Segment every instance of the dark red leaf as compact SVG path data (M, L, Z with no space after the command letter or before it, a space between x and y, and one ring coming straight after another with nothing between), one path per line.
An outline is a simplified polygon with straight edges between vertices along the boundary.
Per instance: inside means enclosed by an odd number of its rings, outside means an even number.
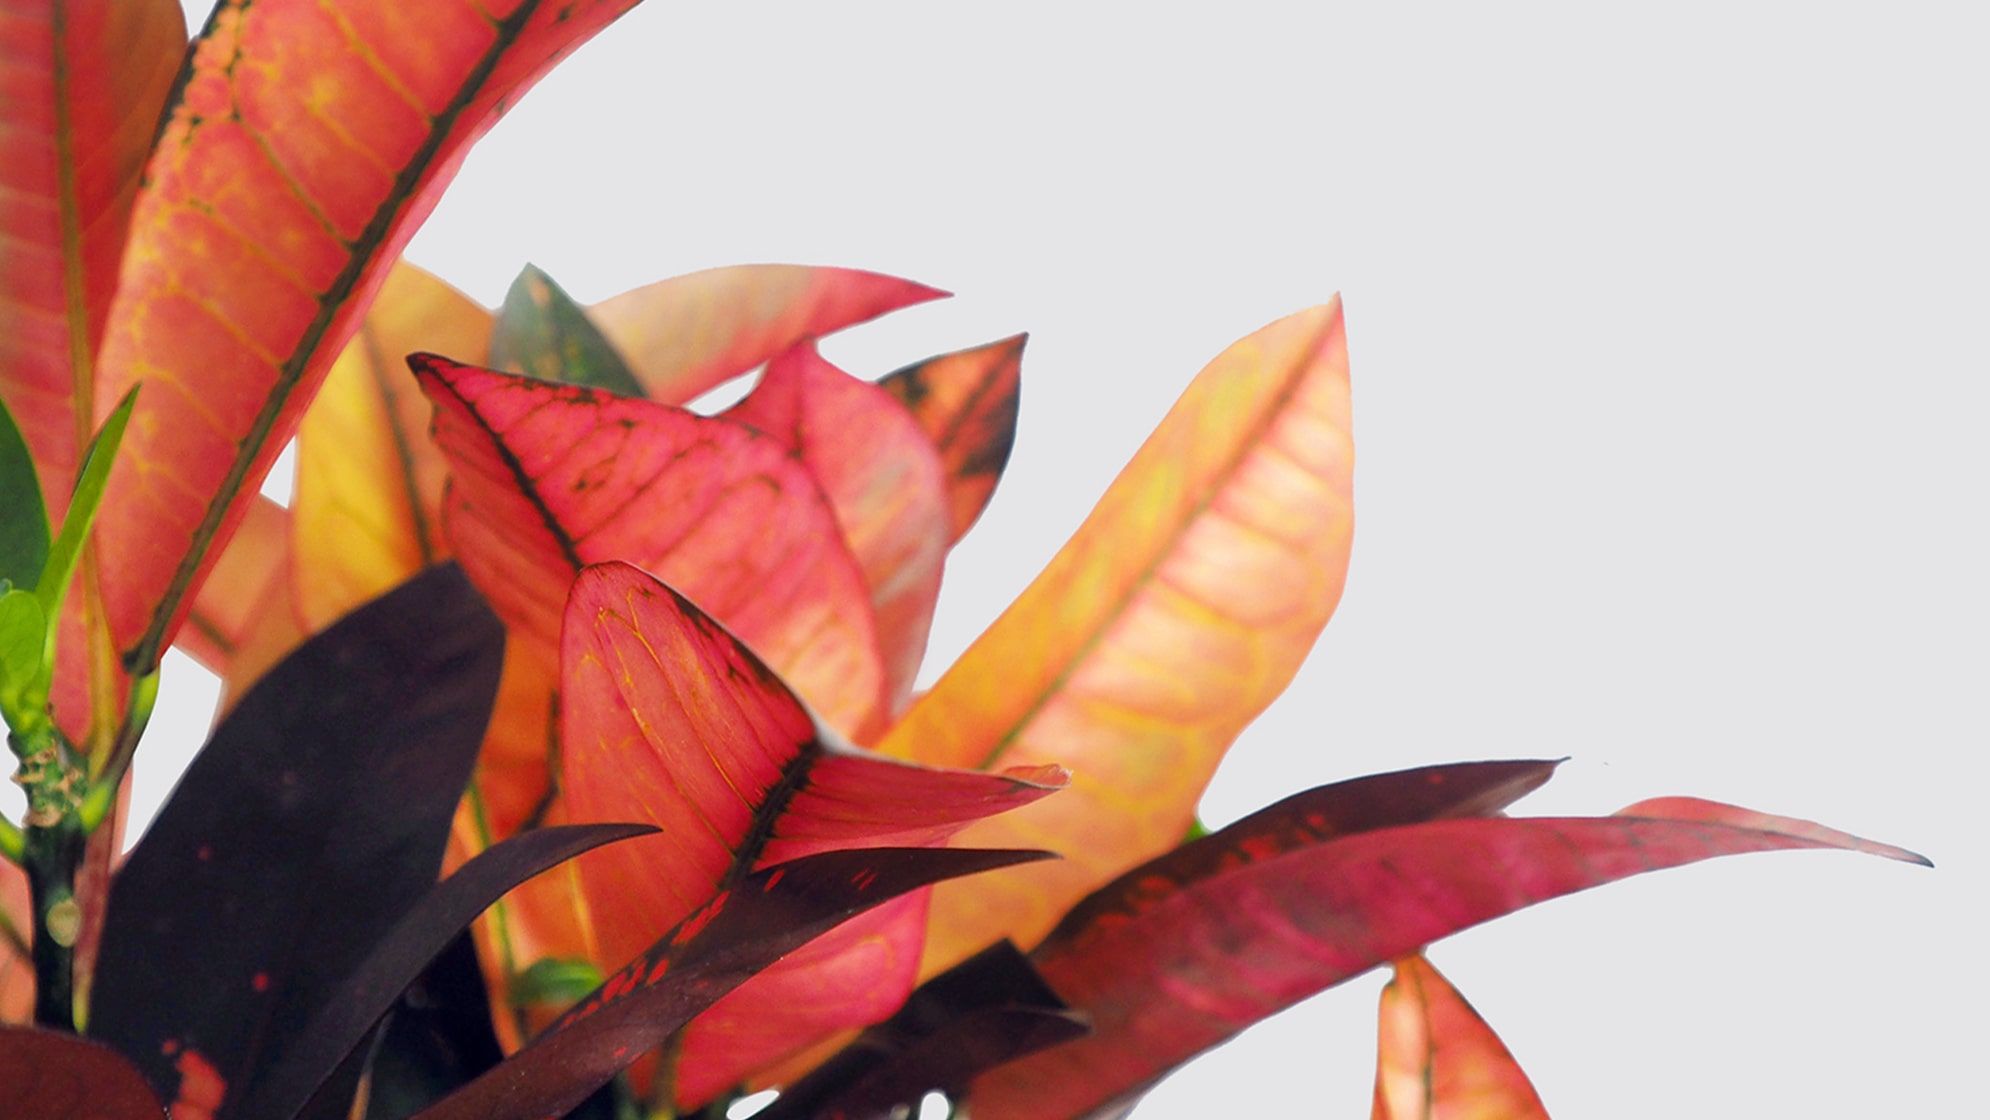
M0 1096L8 1120L162 1120L166 1112L142 1076L123 1056L106 1046L68 1034L22 1027L0 1027Z

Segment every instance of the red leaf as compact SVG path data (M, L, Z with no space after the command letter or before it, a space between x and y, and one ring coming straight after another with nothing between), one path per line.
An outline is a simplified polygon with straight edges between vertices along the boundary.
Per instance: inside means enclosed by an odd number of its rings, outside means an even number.
M1540 901L1644 872L1742 852L1839 846L1924 863L1910 852L1819 830L1809 823L1733 810L1718 813L1697 802L1689 818L1642 817L1436 820L1291 843L1264 844L1264 814L1135 871L1077 909L1033 955L1040 971L1066 1001L1092 1015L1094 1035L1004 1068L978 1081L971 1099L976 1120L1081 1116L1111 1102L1131 1100L1174 1066L1304 997L1452 933ZM1196 851L1215 840L1223 858Z
M4 1092L8 1120L164 1120L165 1111L142 1076L123 1056L105 1046L65 1033L18 1027L0 1027L0 1092ZM199 1120L198 1112L175 1112L175 1120Z
M1394 977L1381 994L1378 1063L1372 1120L1548 1120L1548 1114L1530 1082L1493 1030L1422 955L1413 955L1394 962Z
M958 541L981 515L1011 454L1020 400L1020 363L1027 335L1016 336L983 346L939 356L893 372L878 383L909 408L938 448L948 472L953 541Z
M653 822L666 832L579 859L600 964L617 966L747 874L782 861L836 849L938 845L969 822L1037 799L1063 779L1055 769L1003 774L928 769L871 756L837 741L753 654L663 583L623 563L588 568L573 586L563 640L564 791L574 820ZM914 896L878 909L779 964L713 1008L685 1037L676 1085L679 1102L692 1108L761 1067L840 1029L868 1024L889 1015L913 988L924 920L922 897Z
M950 536L945 474L939 455L914 418L883 389L852 377L821 357L812 343L801 344L772 361L756 388L724 416L755 428L788 446L820 484L869 587L885 681L887 715L896 712L910 695L927 642Z

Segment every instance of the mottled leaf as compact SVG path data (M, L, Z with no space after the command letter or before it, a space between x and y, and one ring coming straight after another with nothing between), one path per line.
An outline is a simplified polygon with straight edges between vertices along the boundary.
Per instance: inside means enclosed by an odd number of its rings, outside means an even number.
M981 515L1008 461L1014 442L1020 399L1020 366L1027 335L1018 335L987 345L940 356L900 369L878 383L908 407L938 448L947 468L953 540L958 541Z
M481 4L410 4L397 0L222 0L194 48L132 214L130 244L101 349L97 403L101 410L140 380L148 384L129 451L115 470L99 535L107 553L120 559L103 584L107 618L128 668L148 670L177 629L206 570L243 515L243 499L255 492L396 256L462 163L470 144L552 64L628 8L636 0L490 0Z
M1379 1015L1377 1076L1372 1120L1548 1120L1548 1114L1528 1079L1495 1033L1453 987L1422 955L1412 955L1393 962L1394 976L1382 992Z
M783 956L860 913L935 882L1045 857L1041 852L878 848L824 852L759 871L742 879L690 915L645 952L609 977L599 990L513 1058L419 1116L416 1120L536 1120L571 1108L639 1056L650 1051L711 1004Z
M981 767L1059 761L1073 769L1072 787L1061 797L967 830L961 842L994 847L1027 840L1068 854L1064 861L936 892L927 969L943 967L1003 935L1029 946L1079 897L1127 868L1172 848L1187 831L1202 790L1232 740L1288 683L1339 600L1352 531L1348 366L1338 302L1275 322L1229 348L1204 369L1048 567L877 745L882 753L940 765Z
M427 354L410 358L423 390L436 405L435 436L453 471L444 513L445 530L459 560L518 638L554 659L567 587L583 565L610 560L626 560L659 575L746 641L836 727L862 727L879 703L881 678L873 626L861 574L842 541L834 516L807 470L778 443L738 424L655 403L468 367Z
M1841 847L1919 862L1912 853L1835 833L1821 834L1810 823L1750 814L1745 828L1703 817L1479 818L1436 820L1313 839L1298 829L1285 842L1249 843L1264 830L1254 817L1190 846L1228 844L1224 859L1193 856L1184 870L1168 855L1131 872L1079 907L1032 953L1039 970L1064 999L1092 1017L1094 1035L999 1069L976 1082L971 1099L976 1120L1071 1118L1135 1098L1170 1068L1309 995L1462 929L1544 900L1642 873L1724 855L1801 848Z
M8 1120L165 1120L166 1112L134 1066L110 1047L69 1034L21 1027L0 1027L0 1081Z
M665 833L590 854L578 861L599 965L616 967L748 873L786 860L836 849L940 844L969 822L1039 799L1064 778L1055 768L997 774L926 769L869 755L843 743L816 720L762 662L687 600L633 566L619 563L588 568L576 582L568 605L562 650L563 782L567 808L575 820L654 822ZM838 1030L877 1021L893 1011L913 988L925 907L916 896L872 913L776 966L721 1003L687 1033L674 1074L680 1104L698 1105L750 1073Z
M451 817L469 774L495 689L502 648L502 631L459 571L433 569L304 643L249 691L203 749L115 880L97 973L90 1031L130 1055L164 1098L184 1097L183 1074L236 1089L286 1048L309 1014L436 879Z
M812 343L803 343L772 361L755 389L724 416L748 425L789 447L823 489L869 590L879 650L885 674L886 714L896 713L910 696L927 643L950 535L945 473L940 458L912 416L880 388L850 376L821 357Z
M599 388L625 396L644 396L643 389L614 347L559 285L536 266L527 265L507 292L490 337L490 365L541 379ZM442 349L463 362L478 360L468 355Z

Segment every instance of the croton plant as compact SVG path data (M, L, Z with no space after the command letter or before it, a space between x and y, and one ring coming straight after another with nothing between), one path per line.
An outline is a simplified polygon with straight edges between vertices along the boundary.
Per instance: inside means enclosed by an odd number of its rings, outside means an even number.
M1385 966L1375 1117L1540 1117L1543 1105L1497 1038L1421 953L1430 941L1537 901L1653 869L1751 850L1832 847L1919 858L1805 822L1674 797L1594 818L1507 817L1553 761L1465 762L1355 779L1300 793L1211 834L1195 825L1195 803L1229 742L1289 681L1340 598L1352 529L1348 354L1338 302L1279 319L1213 359L1046 569L927 692L915 689L947 555L988 503L1015 434L1023 337L955 351L870 381L830 364L815 339L943 293L868 271L767 265L701 271L584 307L529 268L494 313L396 258L476 138L540 75L634 0L227 0L189 48L177 0L0 0L0 695L27 809L0 829L0 1115L16 1118L599 1117L721 1115L751 1089L781 1087L766 1118L904 1116L934 1091L979 1120L1120 1115L1172 1068L1263 1017L1363 971ZM223 716L155 822L125 854L121 794L172 645L224 678ZM257 487L294 437L296 490L286 506ZM689 403L756 370L750 392L715 415Z

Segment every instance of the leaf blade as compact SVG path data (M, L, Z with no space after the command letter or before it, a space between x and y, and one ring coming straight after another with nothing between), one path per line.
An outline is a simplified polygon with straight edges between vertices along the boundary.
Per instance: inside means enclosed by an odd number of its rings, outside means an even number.
M1548 1113L1530 1081L1494 1031L1422 954L1413 955L1393 962L1394 975L1380 996L1377 1072L1372 1120L1548 1120Z
M506 295L492 331L490 350L492 366L546 380L588 386L631 397L646 395L624 360L578 304L547 274L529 263L514 281Z
M70 1034L24 1027L0 1026L0 1084L7 1084L9 1116L17 1120L164 1120L165 1111L143 1078L128 1060L111 1048Z
M947 467L953 541L957 543L983 512L1012 452L1020 406L1020 364L1028 336L1020 334L982 346L939 356L896 370L877 384L905 404L933 440Z

